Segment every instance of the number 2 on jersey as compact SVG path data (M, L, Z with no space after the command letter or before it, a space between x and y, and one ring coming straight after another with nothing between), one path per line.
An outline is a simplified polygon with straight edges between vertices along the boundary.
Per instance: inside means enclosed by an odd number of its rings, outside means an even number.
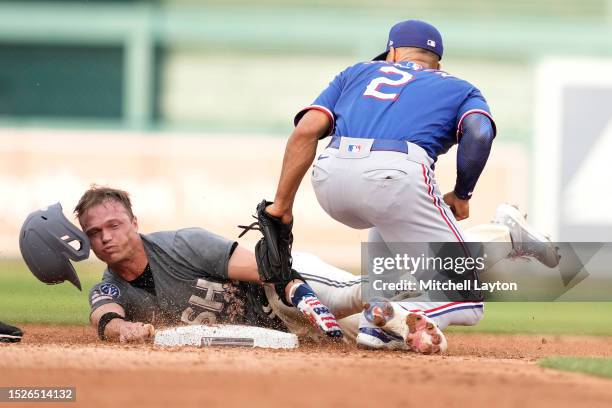
M368 84L363 95L368 97L372 97L383 100L389 101L393 101L397 99L400 93L388 93L382 92L378 89L383 85L396 87L405 85L412 80L414 76L411 74L392 66L387 66L380 68L380 71L386 74L391 74L400 75L402 78L394 80L383 76L375 78Z

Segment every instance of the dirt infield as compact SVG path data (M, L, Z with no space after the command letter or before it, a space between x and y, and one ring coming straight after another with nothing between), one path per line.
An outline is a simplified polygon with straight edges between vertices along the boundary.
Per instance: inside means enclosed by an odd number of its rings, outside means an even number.
M253 349L207 349L187 348L167 350L147 345L112 345L99 343L92 329L79 327L25 326L26 336L21 344L0 346L0 386L76 386L77 403L54 404L50 406L89 407L126 406L141 407L195 407L238 406L251 407L285 405L292 407L412 406L497 406L506 407L612 406L612 381L578 374L559 372L538 367L535 362L539 358L553 355L612 356L612 337L574 337L465 334L449 334L449 353L444 356L425 356L401 352L370 352L347 346L304 346L296 351L273 351ZM0 408L11 406L44 406L48 404L0 403Z

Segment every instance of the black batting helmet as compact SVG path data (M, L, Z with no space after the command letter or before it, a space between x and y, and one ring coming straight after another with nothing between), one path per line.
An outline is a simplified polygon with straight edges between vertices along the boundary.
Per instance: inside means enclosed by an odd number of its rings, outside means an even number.
M81 284L74 268L70 261L80 261L88 258L90 251L89 241L86 235L63 215L61 204L57 203L46 208L31 213L24 222L20 234L19 246L23 258L31 272L41 281L47 284L54 284L61 283L67 280L81 290Z

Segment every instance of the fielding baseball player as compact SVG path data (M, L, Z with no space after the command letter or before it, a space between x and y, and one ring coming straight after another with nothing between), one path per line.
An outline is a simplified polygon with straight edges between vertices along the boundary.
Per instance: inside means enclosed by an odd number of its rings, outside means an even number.
M80 282L68 258L77 261L87 258L91 247L96 255L108 265L101 281L90 290L91 321L102 339L114 339L126 342L146 340L154 333L153 325L240 323L290 331L304 337L319 339L328 336L338 336L338 324L348 339L357 340L364 336L358 330L362 307L361 278L327 264L314 255L294 253L293 265L306 284L298 282L289 287L288 294L291 302L282 301L287 292L280 292L272 285L258 284L256 260L253 253L228 240L199 228L192 228L141 235L137 230L137 225L127 193L118 190L97 187L86 192L76 209L86 236L64 217L59 204L32 213L25 222L20 235L20 250L30 270L44 283L57 283L68 280L80 289ZM462 321L448 319L447 309L441 309L432 304L420 302L411 309L397 311L399 319L395 319L371 341L358 344L373 348L403 349L426 353L445 350L446 341L441 330L449 324L474 325L482 318L482 308L477 308ZM511 242L521 236L531 238L530 253L520 247L510 249L509 256L529 255L545 261L547 242L531 229L514 207L501 206L493 223L475 229L473 239ZM379 309L387 314L394 313L386 302L372 303L369 312ZM540 243L541 250L532 251ZM333 315L340 318L337 325Z
M385 52L370 61L357 63L338 74L312 104L298 113L295 118L296 127L288 141L279 183L274 203L267 207L267 213L288 223L292 221L292 207L299 184L315 158L318 139L332 136L326 150L313 162L312 183L319 203L330 216L349 227L360 229L369 228L369 242L462 242L466 239L456 221L469 217L469 201L478 179L487 161L496 131L487 103L479 90L468 82L440 70L443 47L442 37L435 27L422 21L410 20L398 23L391 28ZM393 303L396 313L417 310L427 310L432 313L445 314L449 324L463 324L482 311L482 302L421 305ZM434 165L439 155L443 154L457 143L457 176L454 190L442 196L434 179ZM379 326L386 321L379 315L373 325L371 313L364 313L358 340L362 345L375 347L385 335Z

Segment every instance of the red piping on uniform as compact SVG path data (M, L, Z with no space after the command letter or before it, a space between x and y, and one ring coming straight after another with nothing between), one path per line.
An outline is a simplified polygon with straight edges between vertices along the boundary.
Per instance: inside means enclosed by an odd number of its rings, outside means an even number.
M330 120L330 126L326 135L327 136L331 135L335 126L335 120L333 115L331 111L325 107L323 106L316 105L312 105L310 106L305 108L301 111L314 110L316 110L322 112L327 115L329 120Z
M426 310L418 309L410 310L410 312L421 312L428 313L432 312L453 306L458 305L463 305L472 303L473 304L482 304L482 302L470 302L460 301L458 302L451 302L441 306L434 308Z
M444 220L459 242L462 243L463 241L459 236L448 219L444 213L442 209L436 202L435 196L434 196L432 191L434 187L428 182L428 178L426 174L426 169L425 164L421 163L422 167L425 184L428 186L428 194L432 199L434 206L439 210L440 214Z

